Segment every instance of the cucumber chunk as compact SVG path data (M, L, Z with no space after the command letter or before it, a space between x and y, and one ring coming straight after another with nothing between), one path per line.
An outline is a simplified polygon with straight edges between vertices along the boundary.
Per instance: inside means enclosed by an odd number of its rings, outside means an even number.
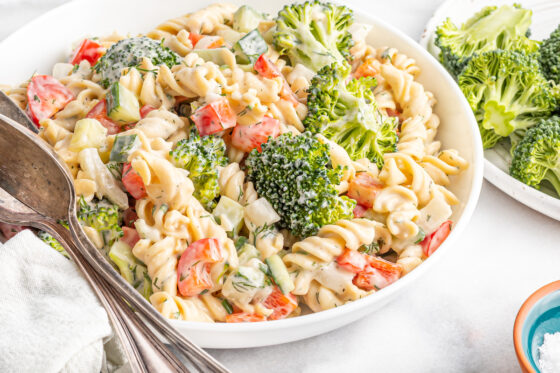
M225 196L222 196L219 201L213 212L214 217L218 219L226 231L230 231L237 234L242 226L244 213L244 209L242 205L231 199Z
M141 143L137 135L133 134L134 135L116 136L110 155L109 160L113 162L124 163L128 161L128 158L132 152L138 148L141 144Z
M141 119L140 112L140 106L138 100L134 94L119 83L119 82L115 82L111 87L106 97L107 105L107 112L109 117L114 120L123 123L123 124L136 122Z
M245 64L249 63L253 64L257 60L259 56L268 51L268 46L258 30L254 29L248 33L235 44L233 48L235 52L237 61L239 63Z
M233 29L240 32L248 32L256 28L260 22L265 19L263 13L259 12L251 7L246 5L242 5L234 14L233 19Z
M228 55L231 56L231 52L228 51L227 48L219 47L221 48L203 49L193 49L192 52L197 54L199 57L208 62L212 62L216 64L221 66L223 65L227 65L230 61L227 60Z
M135 274L134 272L136 264L136 258L133 256L131 247L118 239L111 247L109 254L110 259L116 264L121 274L125 279L125 280L131 284L134 284L135 280Z
M106 140L107 130L98 120L87 118L80 120L76 123L72 137L70 141L69 150L75 152L79 152L84 149L89 148L96 148L98 149L103 146Z
M151 280L147 272L147 268L139 261L135 258L129 245L119 240L111 246L109 253L109 257L115 264L124 278L129 283L143 295L148 300L152 292Z
M250 259L257 258L261 255L260 254L256 247L248 243L245 243L240 249L238 252L238 258L240 265L244 265L248 263Z
M285 294L289 293L294 290L295 286L291 278L285 265L280 257L276 253L266 259L265 262L269 267L272 277L277 285L278 285L281 291Z

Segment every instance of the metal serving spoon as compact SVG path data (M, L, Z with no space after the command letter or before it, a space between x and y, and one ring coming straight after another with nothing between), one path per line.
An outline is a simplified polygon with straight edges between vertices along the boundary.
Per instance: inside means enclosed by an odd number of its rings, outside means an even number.
M76 199L72 180L65 167L51 148L35 135L5 116L0 115L0 187L39 214L54 221L68 220L73 240L78 250L97 273L110 284L113 289L129 303L171 343L195 365L214 372L229 372L224 366L170 326L166 319L117 273L100 252L91 243L81 228L76 215ZM65 229L57 223L55 227L59 237L64 237Z
M157 338L135 313L131 311L124 300L111 292L109 285L94 271L73 243L70 232L64 228L60 229L58 223L47 217L42 216L7 193L4 189L0 188L0 221L11 224L30 226L46 231L55 237L66 250L77 266L82 272L107 312L114 329L122 344L132 371L149 373L154 371L163 372L188 372L177 359Z

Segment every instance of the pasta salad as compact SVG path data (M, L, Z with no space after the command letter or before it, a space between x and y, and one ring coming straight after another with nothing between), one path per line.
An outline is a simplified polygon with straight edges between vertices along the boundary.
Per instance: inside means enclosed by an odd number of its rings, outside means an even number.
M1 87L39 126L39 136L52 146L71 172L78 197L78 217L91 242L100 250L129 283L168 319L210 322L244 322L274 320L330 309L379 291L413 270L436 250L452 230L452 206L461 202L447 187L469 164L454 149L443 149L436 137L440 122L433 109L437 99L414 79L421 72L415 61L391 47L373 46L365 41L371 26L355 23L352 11L345 6L315 1L286 6L274 17L247 6L217 4L167 21L143 35L89 37L78 42L67 62L56 63L51 75L35 75L18 87ZM39 236L62 252L59 244L43 231Z

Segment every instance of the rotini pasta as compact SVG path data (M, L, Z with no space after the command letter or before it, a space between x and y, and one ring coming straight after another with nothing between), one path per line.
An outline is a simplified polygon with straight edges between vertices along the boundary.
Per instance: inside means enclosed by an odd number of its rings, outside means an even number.
M51 76L36 75L17 87L0 86L40 127L39 135L63 159L74 179L79 218L89 239L137 290L141 292L161 314L170 319L206 322L233 322L275 320L334 308L376 292L418 267L435 249L425 240L451 226L452 206L460 202L452 192L454 179L470 166L455 149L445 149L436 137L440 121L434 110L437 99L414 79L421 73L415 60L391 47L372 46L367 39L371 26L347 22L347 34L335 54L318 42L311 58L304 54L305 44L282 48L282 33L291 33L279 19L249 9L228 4L215 4L201 10L165 21L144 35L126 37L116 33L84 42L68 61L55 64ZM312 21L324 26L329 17L318 3L309 3ZM87 44L94 48L81 55Z

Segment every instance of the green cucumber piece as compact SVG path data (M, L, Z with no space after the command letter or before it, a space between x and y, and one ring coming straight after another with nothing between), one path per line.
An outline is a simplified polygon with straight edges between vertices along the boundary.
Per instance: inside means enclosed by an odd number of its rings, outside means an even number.
M259 251L257 250L255 246L248 243L245 243L238 251L238 258L240 265L244 265L250 260L254 258L258 258L260 255Z
M234 13L233 18L233 29L240 32L248 32L256 28L260 22L265 19L263 13L259 12L253 8L247 5L243 5Z
M110 161L120 163L124 163L128 161L128 158L133 151L140 147L141 143L137 135L133 133L133 135L116 136L114 142L110 155Z
M199 57L208 62L212 62L220 66L229 64L226 58L227 54L231 55L227 48L221 47L220 48L204 49L193 49L192 52L197 54Z
M213 212L213 216L217 218L224 224L230 225L229 227L225 226L224 227L226 230L231 231L236 234L238 233L242 226L244 213L244 209L242 205L231 199L223 195L220 199Z
M69 150L75 152L79 152L86 148L95 148L99 149L105 142L107 134L107 130L98 120L89 118L78 120L76 123L72 137L70 141Z
M291 278L285 265L280 257L276 254L266 258L265 262L269 267L273 279L283 293L287 294L294 290L295 286Z
M253 64L262 54L267 52L268 46L258 30L254 29L248 33L235 44L233 48L235 52L237 61L239 63L245 64L249 63Z
M134 285L136 278L135 270L137 265L136 259L132 253L131 247L127 244L119 240L117 240L111 247L109 254L110 259L116 264L121 274L129 284Z
M126 88L122 86L119 82L115 82L107 93L106 102L107 100L107 112L109 117L114 120L123 123L123 124L136 122L141 119L140 112L140 106L138 100L134 94Z

